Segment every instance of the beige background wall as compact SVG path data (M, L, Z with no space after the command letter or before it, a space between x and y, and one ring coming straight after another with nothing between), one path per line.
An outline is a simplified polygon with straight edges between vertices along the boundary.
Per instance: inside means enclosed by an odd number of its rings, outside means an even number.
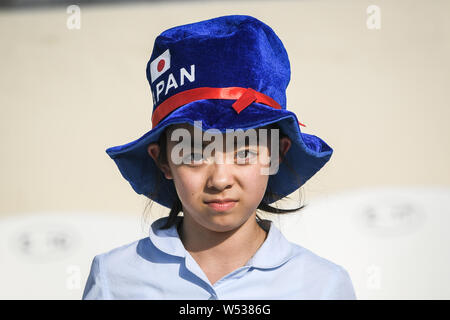
M68 30L66 7L29 10L0 11L0 218L0 284L0 298L80 298L94 255L136 239L139 221L147 201L132 190L105 152L105 148L126 143L139 137L151 128L151 95L145 75L145 68L156 36L167 28L227 14L250 14L269 24L284 42L291 60L292 76L288 92L288 106L307 127L302 131L320 136L335 149L332 160L306 184L303 195L316 207L286 224L283 230L293 240L345 267L351 274L359 298L410 298L449 297L448 252L449 175L450 61L450 1L370 1L352 0L318 1L254 1L166 3L101 6L81 6L81 30ZM55 224L70 246L54 251L45 241ZM368 30L366 8L377 4L381 10L381 30ZM378 224L359 223L373 209L381 219ZM22 240L30 238L37 244L30 253ZM372 279L382 279L381 292ZM78 286L69 285L74 275Z

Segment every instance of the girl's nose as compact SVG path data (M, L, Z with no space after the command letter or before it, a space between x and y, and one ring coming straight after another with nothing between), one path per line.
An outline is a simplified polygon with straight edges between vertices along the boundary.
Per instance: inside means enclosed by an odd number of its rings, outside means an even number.
M234 178L232 170L231 165L226 163L219 163L214 162L210 166L207 186L221 191L232 186L234 182Z

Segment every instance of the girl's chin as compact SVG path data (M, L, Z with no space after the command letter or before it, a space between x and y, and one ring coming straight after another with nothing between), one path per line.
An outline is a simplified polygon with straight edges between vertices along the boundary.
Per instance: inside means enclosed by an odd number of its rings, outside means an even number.
M204 219L204 226L208 229L212 231L219 232L229 232L234 230L238 228L244 224L247 220L240 214L230 213L218 213L214 212L207 214L208 218Z
M209 230L214 232L221 233L230 232L238 228L239 224L236 221L232 222L223 222L225 221L220 222L216 221L212 221L211 223L210 221L208 228Z

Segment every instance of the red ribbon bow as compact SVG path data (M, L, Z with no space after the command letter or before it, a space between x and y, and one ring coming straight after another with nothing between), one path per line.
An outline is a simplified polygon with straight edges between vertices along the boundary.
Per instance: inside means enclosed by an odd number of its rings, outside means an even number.
M234 87L220 88L201 87L184 91L176 94L167 99L158 106L154 111L152 117L152 125L154 127L172 111L186 104L197 100L208 99L227 99L236 100L232 106L233 108L238 114L253 102L260 103L270 106L277 109L283 109L274 99L260 92L256 91L251 88ZM302 126L306 127L303 123L297 122Z

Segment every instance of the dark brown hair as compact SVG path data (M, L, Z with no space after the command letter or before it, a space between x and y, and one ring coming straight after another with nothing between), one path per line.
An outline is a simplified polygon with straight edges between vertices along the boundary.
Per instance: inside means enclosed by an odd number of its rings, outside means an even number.
M284 214L298 211L306 207L306 204L299 205L300 207L292 209L284 209L273 207L268 204L268 200L279 199L270 189L269 184L262 200L258 206L257 209L265 212L277 214ZM161 227L161 229L168 229L176 222L176 218L182 210L182 204L177 194L169 191L171 190L163 190L163 192L169 193L173 200L173 204L171 209L166 224ZM158 141L160 148L160 152L158 158L158 162L162 164L168 164L166 140L167 137L166 132L169 127L168 126L162 133ZM163 173L160 169L159 172L158 179L156 183L156 190L153 194L148 194L147 197L150 198L144 210L145 211L149 205L151 205L153 201L150 197L156 197L161 192L160 187L162 184L163 179L165 179ZM281 159L300 185L301 177L296 173L285 159ZM261 128L274 129L279 129L279 139L286 136L276 123L275 123ZM261 220L261 218L256 214L256 219ZM286 196L285 198L290 198Z

